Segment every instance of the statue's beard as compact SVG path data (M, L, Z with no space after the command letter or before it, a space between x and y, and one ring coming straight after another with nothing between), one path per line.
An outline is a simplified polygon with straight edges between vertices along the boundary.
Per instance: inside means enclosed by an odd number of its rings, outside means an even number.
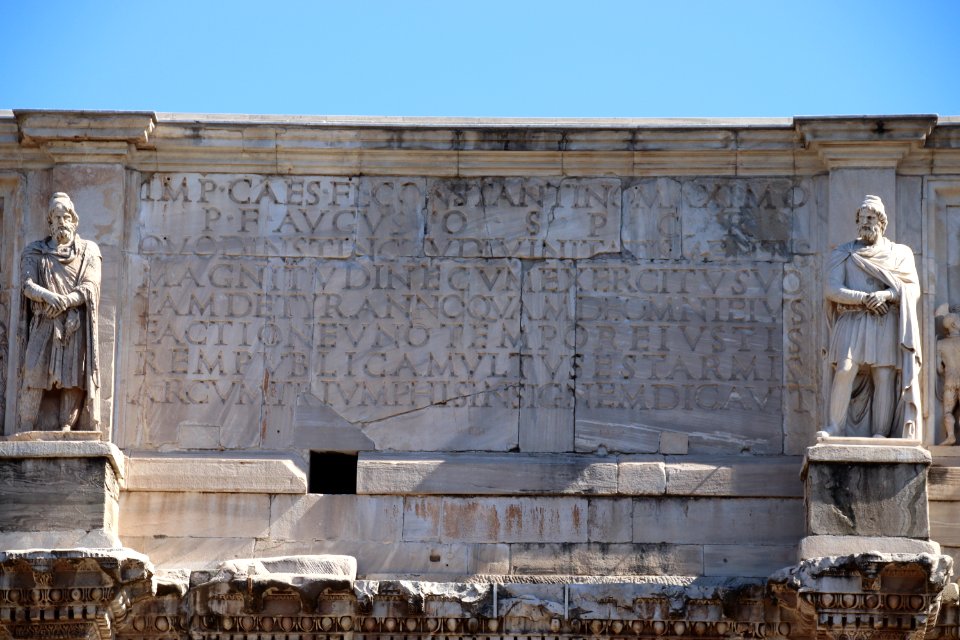
M876 224L874 225L864 225L860 227L860 235L862 240L869 244L874 244L878 241L882 234L880 224Z
M61 225L54 228L54 237L56 240L58 245L65 245L69 244L74 240L75 230L71 225Z

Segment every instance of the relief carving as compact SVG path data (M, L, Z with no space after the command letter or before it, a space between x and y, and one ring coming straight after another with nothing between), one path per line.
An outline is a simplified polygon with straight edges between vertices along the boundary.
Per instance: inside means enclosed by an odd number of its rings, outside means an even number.
M949 313L943 319L943 328L947 335L939 340L937 344L937 371L942 376L943 390L942 401L944 438L940 445L957 445L955 429L957 404L960 399L960 316L954 313Z

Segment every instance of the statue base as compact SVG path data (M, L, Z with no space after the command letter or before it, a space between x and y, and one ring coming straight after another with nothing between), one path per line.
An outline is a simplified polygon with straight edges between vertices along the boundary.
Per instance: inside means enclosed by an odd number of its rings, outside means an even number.
M77 547L116 548L121 547L118 536L119 493L124 477L123 455L114 444L87 440L34 440L22 438L0 442L0 475L4 480L0 493L0 549L73 548Z
M801 474L804 484L807 537L801 543L799 550L800 559L871 552L902 553L939 553L939 545L929 540L927 472L932 460L929 452L919 446L917 441L881 438L834 438L830 437L807 449Z
M0 438L0 441L20 442L29 441L46 441L63 442L86 441L100 441L102 438L100 431L26 431Z

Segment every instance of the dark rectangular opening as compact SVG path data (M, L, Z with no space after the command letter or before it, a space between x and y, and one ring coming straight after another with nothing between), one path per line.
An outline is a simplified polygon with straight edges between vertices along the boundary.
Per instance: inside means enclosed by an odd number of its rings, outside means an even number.
M344 494L355 495L357 491L357 472L358 454L352 453L312 451L310 457L308 492L326 494Z

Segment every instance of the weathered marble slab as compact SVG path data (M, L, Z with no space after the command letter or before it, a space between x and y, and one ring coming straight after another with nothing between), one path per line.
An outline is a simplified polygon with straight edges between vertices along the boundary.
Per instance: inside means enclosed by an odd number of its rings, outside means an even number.
M571 493L580 494L612 494L617 492L618 473L616 460L574 456L542 456L510 454L449 454L424 457L384 453L361 453L358 461L357 490L358 494L390 494L499 495Z
M897 446L897 440L882 441L883 445L872 445L872 439L864 438L866 444L839 444L821 443L809 449L803 471L805 487L806 523L808 535L855 536L883 536L928 539L931 531L927 497L927 471L931 458L929 453L918 446Z
M186 457L149 457L136 455L127 458L125 491L212 492L229 493L304 494L307 489L306 474L289 459Z
M733 452L776 453L782 450L782 270L780 264L764 262L702 266L645 262L607 261L603 263L578 263L576 340L579 368L576 386L576 451L657 452L662 430L688 434L690 452Z
M429 184L427 225L424 246L426 254L433 256L468 257L564 258L583 259L602 254L620 252L621 191L619 179L574 179L511 177L490 177L458 180L433 180Z
M663 259L684 259L696 262L787 261L793 253L809 251L816 229L812 216L816 209L816 200L812 180L782 178L641 178L623 189L624 249L640 258Z
M140 190L139 229L130 248L141 255L149 254L311 257L343 258L358 254L392 256L415 255L419 254L426 181L418 178L375 178L312 176L279 176L242 174L156 173L144 180Z
M511 569L517 574L620 575L663 575L678 576L703 574L703 548L698 545L674 544L601 544L597 543L577 544L528 544L510 544Z
M126 443L148 448L169 447L200 449L267 447L284 448L298 441L315 447L311 429L343 433L343 450L381 448L399 450L510 450L518 441L521 312L521 272L518 260L375 259L329 260L216 256L153 256L134 278L139 284L131 312L133 350L127 355Z
M803 460L798 457L696 456L671 457L666 458L666 495L762 497L785 497L794 498L803 496L803 484L799 476Z
M56 542L62 546L78 546L85 542L103 541L114 547L117 543L118 503L124 468L120 451L112 444L85 441L73 442L0 441L0 485L2 492L0 503L0 534L4 534L8 543L22 548L33 532L38 534L32 547L39 546L42 541Z

